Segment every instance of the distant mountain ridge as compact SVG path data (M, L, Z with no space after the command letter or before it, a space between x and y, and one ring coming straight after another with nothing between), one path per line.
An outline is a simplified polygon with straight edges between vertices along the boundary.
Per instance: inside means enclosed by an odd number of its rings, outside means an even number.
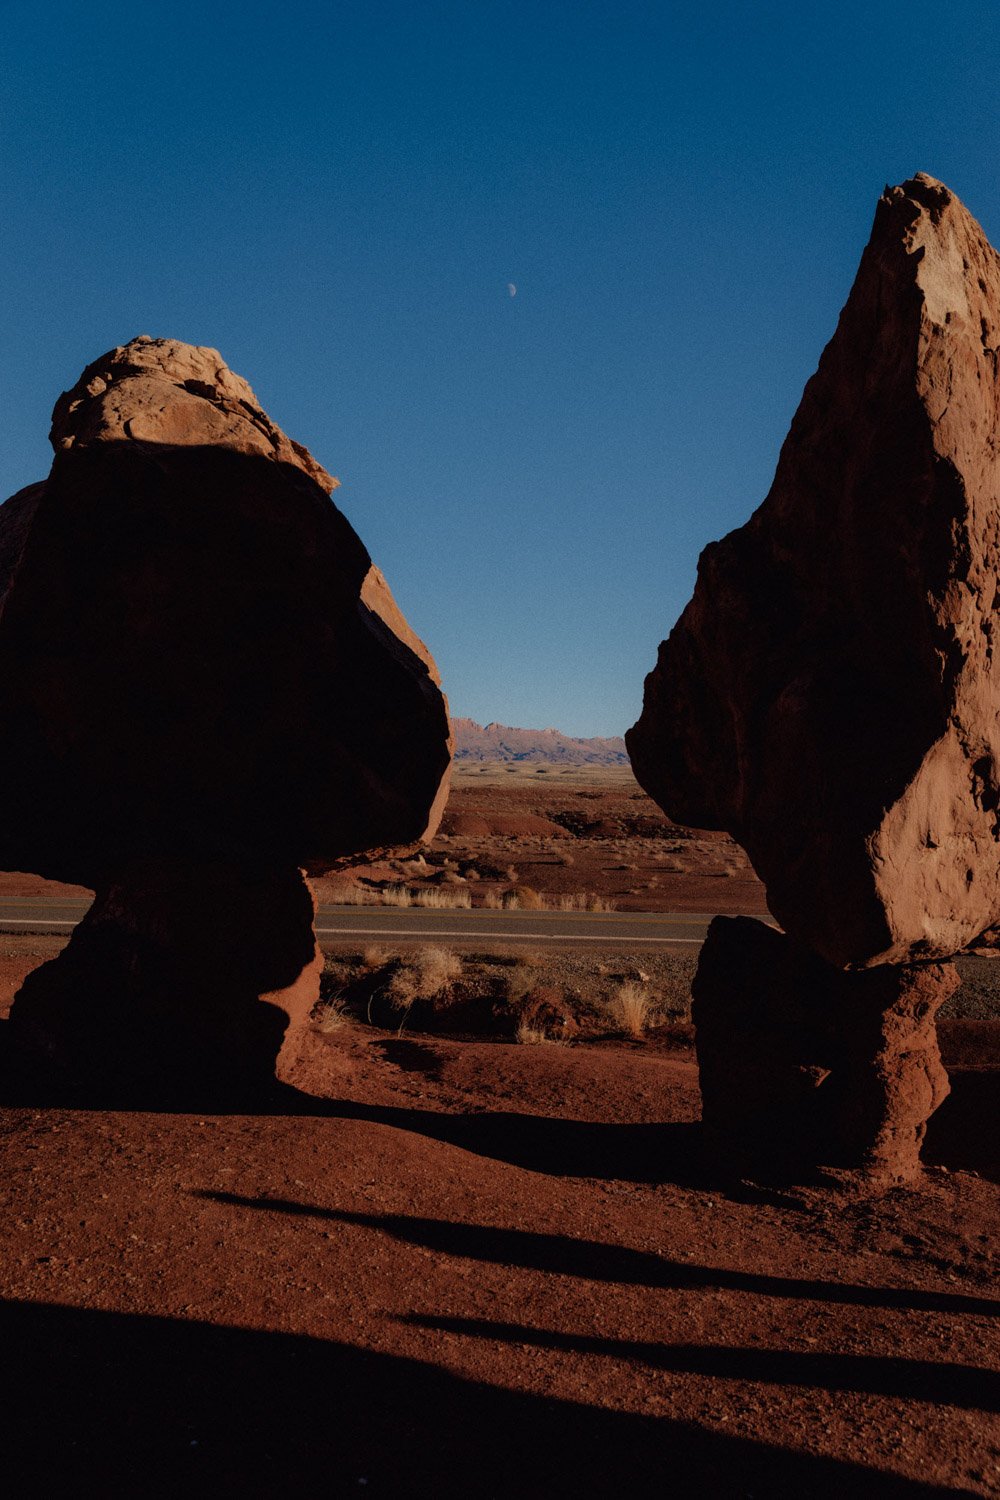
M592 765L628 765L629 761L623 737L573 738L551 728L538 730L513 727L493 722L485 726L467 718L455 718L451 721L455 736L455 759L462 762L479 761L544 761L561 764Z

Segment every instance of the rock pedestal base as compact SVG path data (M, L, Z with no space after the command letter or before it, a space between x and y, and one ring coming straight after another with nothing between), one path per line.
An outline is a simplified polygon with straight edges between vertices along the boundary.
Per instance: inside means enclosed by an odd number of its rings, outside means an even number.
M146 1101L178 1102L188 1096L220 1100L272 1085L294 1043L318 997L322 963L313 932L314 900L301 872L218 863L191 867L172 862L148 862L128 868L100 892L60 956L31 973L14 1001L9 1027L17 1058L37 1076Z
M928 1118L948 1094L949 1087L936 1042L935 1013L960 982L951 964L911 964L848 972L833 967L776 930L749 918L719 918L711 924L692 988L705 1137L712 1156L734 1172L764 1180L801 1181L824 1177L877 1187L910 1180L919 1172L919 1156Z

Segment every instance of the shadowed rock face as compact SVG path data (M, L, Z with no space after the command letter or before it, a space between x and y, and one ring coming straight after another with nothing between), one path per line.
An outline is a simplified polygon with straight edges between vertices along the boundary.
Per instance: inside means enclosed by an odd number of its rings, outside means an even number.
M626 739L637 778L671 817L688 824L726 829L743 844L768 888L769 905L786 930L834 964L859 966L949 956L1000 921L1000 701L994 645L1000 587L1000 380L1000 261L978 225L946 187L922 175L884 192L848 303L793 421L769 496L745 525L702 553L696 590L647 678L643 714Z
M709 1143L732 1170L781 1179L826 1175L877 1190L915 1177L928 1117L946 1098L950 1086L940 1059L935 1024L936 1011L960 983L957 971L951 964L882 965L859 973L835 968L786 936L753 919L718 917L711 924L693 986L703 1123Z
M97 361L56 407L53 441L57 454L49 479L0 506L0 712L0 865L96 887L136 855L268 858L318 872L362 851L415 845L434 832L451 753L446 707L429 654L410 630L355 532L329 499L325 472L263 417L249 388L211 350L142 339Z
M192 1016L203 1016L205 1036L241 1007L218 977L235 969L210 958L240 948L233 934L193 941L194 917L180 895L186 884L218 905L230 899L252 956L233 980L241 996L286 989L302 1012L301 972L317 994L311 900L298 871L319 872L367 852L414 847L433 833L443 807L451 749L447 710L432 659L408 626L358 537L329 498L336 481L262 413L251 389L211 350L142 337L96 361L56 406L51 437L57 454L49 478L0 506L0 866L87 885L99 893L91 916L73 939L52 996L38 978L15 1004L13 1022L43 1052L81 1055L78 1004L96 1005L102 978L115 978L102 1030L134 1008L136 1037L174 1017L176 1039L192 1035ZM181 992L185 953L190 969L187 1000ZM262 945L249 929L271 922Z

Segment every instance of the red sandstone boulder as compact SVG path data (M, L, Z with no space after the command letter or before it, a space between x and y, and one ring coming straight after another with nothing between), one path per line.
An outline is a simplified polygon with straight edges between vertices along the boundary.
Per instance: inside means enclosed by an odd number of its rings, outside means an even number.
M626 738L636 776L670 816L685 824L726 829L743 845L767 886L770 908L789 932L836 965L866 965L951 955L1000 921L1000 661L993 659L1000 588L1000 260L976 222L946 187L923 175L884 193L851 295L792 424L769 495L745 526L704 550L695 593L647 677L643 714Z
M431 657L407 624L356 534L328 496L335 480L264 415L251 389L211 350L142 337L96 361L56 406L52 435L56 456L50 476L0 508L0 865L98 887L136 857L267 860L320 872L359 852L413 846L432 834L443 806L451 750L447 711Z
M778 931L754 919L717 917L711 924L692 988L704 1130L709 1149L728 1172L781 1180L835 1177L843 1183L878 1190L916 1177L927 1120L950 1092L936 1037L935 1013L959 984L958 971L950 964L881 965L858 973L837 969Z
M312 926L314 900L302 876L364 856L413 848L434 833L446 798L451 742L446 704L431 657L407 624L353 529L329 498L336 481L265 416L251 390L212 350L143 337L98 359L56 406L52 434L56 457L49 477L0 506L0 866L92 886L97 899L61 957L32 974L12 1006L10 1026L19 1058L84 1086L173 1097L270 1083L279 1046L278 1075L295 1083L322 967Z

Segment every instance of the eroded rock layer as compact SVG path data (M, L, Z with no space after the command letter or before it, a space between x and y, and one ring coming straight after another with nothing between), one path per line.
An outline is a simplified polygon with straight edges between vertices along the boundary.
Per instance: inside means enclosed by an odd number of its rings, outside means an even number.
M1000 260L977 223L947 188L923 174L884 193L850 298L791 425L770 494L746 525L703 552L695 592L647 678L643 713L626 739L637 778L672 818L690 825L727 829L745 848L767 886L769 905L785 929L836 965L863 965L951 956L1000 921L1000 696L994 648L1000 587Z
M785 935L754 919L717 917L701 951L692 993L704 1127L712 1153L733 1173L780 1179L849 1173L866 1186L880 1188L915 1177L928 1118L949 1093L948 1081L938 1050L935 1013L960 982L953 964L882 965L859 973L837 969Z
M49 479L0 506L0 865L100 888L136 855L211 859L265 858L317 872L362 851L415 845L434 831L451 754L447 711L431 658L401 615L356 533L330 500L330 476L264 416L247 384L227 369L215 351L141 338L95 362L56 407L52 437L57 453Z
M15 1002L11 1024L24 1052L80 1077L189 1077L268 1076L288 1020L300 1027L320 992L311 898L301 872L320 872L362 855L412 848L433 834L444 805L451 749L447 707L430 654L407 624L359 538L329 497L336 481L266 417L249 386L211 350L142 337L96 360L56 406L51 436L56 453L50 477L0 506L0 865L93 887L98 900L61 958L34 974Z
M323 961L313 931L314 899L300 871L266 864L137 858L101 889L61 955L30 973L12 1007L10 1028L21 1059L44 1067L57 1080L84 1087L96 1085L110 1098L217 1104L268 1085L275 1072L292 1083L300 1036L317 1001Z

